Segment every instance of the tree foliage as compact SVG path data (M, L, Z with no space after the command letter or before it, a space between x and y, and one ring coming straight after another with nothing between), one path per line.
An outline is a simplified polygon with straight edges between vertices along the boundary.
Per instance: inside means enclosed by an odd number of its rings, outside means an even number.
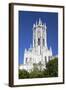
M41 71L38 69L35 70L35 69L31 71L30 74L30 78L39 78L43 77L42 71Z
M57 77L58 75L58 59L56 58L50 61L46 64L46 69L44 71L44 76L47 77Z
M25 79L23 78L29 78L29 72L27 72L27 71L23 69L24 70L19 70L19 79L23 79L21 78Z

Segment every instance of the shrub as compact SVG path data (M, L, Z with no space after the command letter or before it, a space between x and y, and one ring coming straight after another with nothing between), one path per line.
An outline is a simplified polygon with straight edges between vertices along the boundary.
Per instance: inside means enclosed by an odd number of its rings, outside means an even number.
M58 58L56 58L50 61L46 64L46 68L43 72L45 77L57 77L58 75Z
M23 69L24 70L19 70L19 79L29 78L29 72L27 72L27 71Z

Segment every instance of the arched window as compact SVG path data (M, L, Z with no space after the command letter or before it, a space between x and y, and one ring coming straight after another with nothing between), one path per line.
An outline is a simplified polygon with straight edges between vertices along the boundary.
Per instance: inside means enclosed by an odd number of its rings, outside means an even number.
M40 45L40 38L38 38L38 45Z

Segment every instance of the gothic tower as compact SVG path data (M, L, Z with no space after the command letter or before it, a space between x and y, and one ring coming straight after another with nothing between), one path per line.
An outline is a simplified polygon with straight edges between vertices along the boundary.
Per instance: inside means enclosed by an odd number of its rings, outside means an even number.
M38 51L40 55L42 53L42 49L45 48L47 48L47 36L46 32L47 28L46 27L46 23L42 24L42 22L40 18L39 17L39 22L38 23L36 22L37 23L33 25L33 46L37 51L37 47L39 51Z

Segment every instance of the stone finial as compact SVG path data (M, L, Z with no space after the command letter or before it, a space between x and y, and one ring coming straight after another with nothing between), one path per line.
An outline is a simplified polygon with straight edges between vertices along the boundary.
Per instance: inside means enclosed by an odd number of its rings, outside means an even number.
M25 47L25 52L27 52L27 49Z
M36 22L36 27L37 25L37 20Z
M29 52L30 51L32 51L32 45L30 44Z
M35 24L33 24L33 28L35 28Z
M39 25L42 25L42 22L40 18L39 19Z
M52 49L50 45L50 51L52 54Z

